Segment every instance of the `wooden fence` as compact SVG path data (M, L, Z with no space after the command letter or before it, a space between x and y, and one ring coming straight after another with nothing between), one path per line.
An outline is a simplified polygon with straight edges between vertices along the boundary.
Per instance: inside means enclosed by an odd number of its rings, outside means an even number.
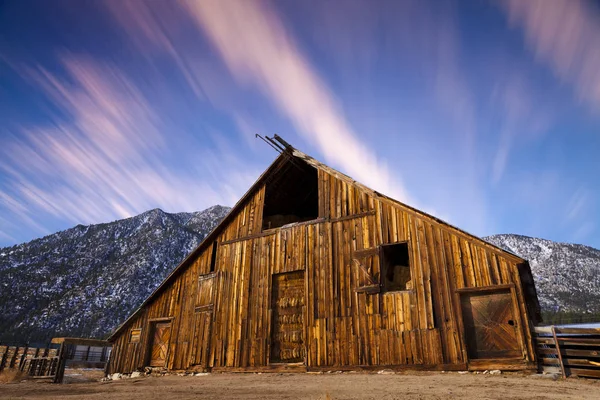
M94 339L61 337L52 339L52 344L48 347L10 346L0 344L0 372L11 369L23 372L33 378L52 379L54 383L62 383L65 367L104 368L110 355L110 346L108 342Z
M0 346L0 373L10 369L20 371L25 373L31 377L36 378L52 379L55 382L61 382L64 374L64 351L61 351L63 346L61 348L51 347L46 347L42 348L38 347L18 346Z
M574 376L592 378L600 378L600 328L563 328L552 326L534 327L536 335L536 346L540 368L543 372L554 373L560 373L563 377Z

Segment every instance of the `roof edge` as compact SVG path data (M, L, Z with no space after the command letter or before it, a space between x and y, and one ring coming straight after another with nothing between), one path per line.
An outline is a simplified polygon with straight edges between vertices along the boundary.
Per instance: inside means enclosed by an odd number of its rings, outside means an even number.
M141 311L157 294L163 290L168 283L178 275L185 266L203 250L205 246L213 241L218 235L222 229L245 203L267 176L269 176L278 164L291 155L284 152L277 157L257 179L240 199L230 210L222 220L200 243L196 248L186 256L170 274L165 277L161 283L124 322L113 331L106 340L112 342L121 332Z

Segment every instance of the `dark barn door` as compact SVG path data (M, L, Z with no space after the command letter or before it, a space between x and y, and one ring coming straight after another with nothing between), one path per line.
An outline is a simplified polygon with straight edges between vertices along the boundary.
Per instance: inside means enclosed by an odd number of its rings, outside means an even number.
M285 273L273 275L272 297L271 301L272 315L271 347L270 358L270 363L292 363L304 361L305 352L304 343L304 317L303 313L304 305L304 271L297 271L295 272Z
M155 323L153 338L151 343L150 366L155 367L164 367L166 364L168 352L171 330L170 322L165 322L163 323Z
M509 290L483 293L461 293L461 302L468 355L470 359L482 359L515 358L522 357L522 353L518 338L516 319L514 315L513 299Z

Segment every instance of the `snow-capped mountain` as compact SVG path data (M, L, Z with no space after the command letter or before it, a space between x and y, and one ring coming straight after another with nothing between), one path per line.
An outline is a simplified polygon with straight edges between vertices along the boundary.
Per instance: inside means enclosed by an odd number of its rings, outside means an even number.
M54 336L103 337L127 317L199 243L225 216L229 208L221 206L214 206L202 212L170 214L158 209L151 210L134 217L109 223L86 226L81 225L23 244L0 249L0 342L44 341Z
M584 245L554 242L549 240L511 234L492 235L484 239L498 246L508 250L529 261L533 274L540 303L542 310L553 312L600 313L600 250Z

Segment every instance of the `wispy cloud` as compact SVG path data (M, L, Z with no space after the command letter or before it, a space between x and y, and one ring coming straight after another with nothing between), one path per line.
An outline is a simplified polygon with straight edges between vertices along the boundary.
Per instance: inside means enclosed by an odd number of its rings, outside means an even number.
M261 2L243 1L225 2L185 2L192 16L209 37L232 73L241 83L256 87L268 96L276 107L292 121L299 133L320 149L327 161L341 167L346 172L362 182L406 200L409 196L397 178L393 179L384 164L378 160L372 149L354 131L345 118L343 111L326 84L312 67L292 39L275 13L269 10Z
M533 50L538 59L548 64L559 78L574 85L576 91L580 98L588 103L595 112L600 112L600 47L597 42L600 35L600 9L591 3L581 0L506 0L499 2L508 14L511 23L523 29L527 43Z
M75 223L101 222L111 218L127 217L157 206L172 211L191 211L217 203L231 204L240 193L240 188L248 185L256 171L238 175L239 181L226 184L218 183L222 177L217 171L212 180L198 174L198 170L191 169L175 172L173 162L168 166L164 160L172 155L169 148L171 139L165 132L167 116L159 117L150 100L140 92L132 80L111 64L81 57L71 56L61 60L66 78L60 78L39 66L28 70L24 77L42 90L64 117L55 116L51 125L29 127L20 131L20 138L6 142L1 151L0 169L6 177L0 197L3 206L39 232L47 233L42 225L36 222L35 214L40 212ZM198 169L205 167L203 155L209 152L200 147L180 156L185 159L180 165L188 166L195 164ZM238 185L233 191L229 185Z
M572 221L580 217L585 210L590 196L588 192L584 187L579 187L571 197L568 203L566 211L565 218L568 221Z
M524 73L513 69L506 71L504 76L498 76L495 87L492 92L491 105L499 117L499 135L495 153L492 163L492 183L497 184L501 180L507 168L511 152L517 144L523 147L531 140L541 137L552 126L552 118L549 107L539 97L539 93L534 89Z

